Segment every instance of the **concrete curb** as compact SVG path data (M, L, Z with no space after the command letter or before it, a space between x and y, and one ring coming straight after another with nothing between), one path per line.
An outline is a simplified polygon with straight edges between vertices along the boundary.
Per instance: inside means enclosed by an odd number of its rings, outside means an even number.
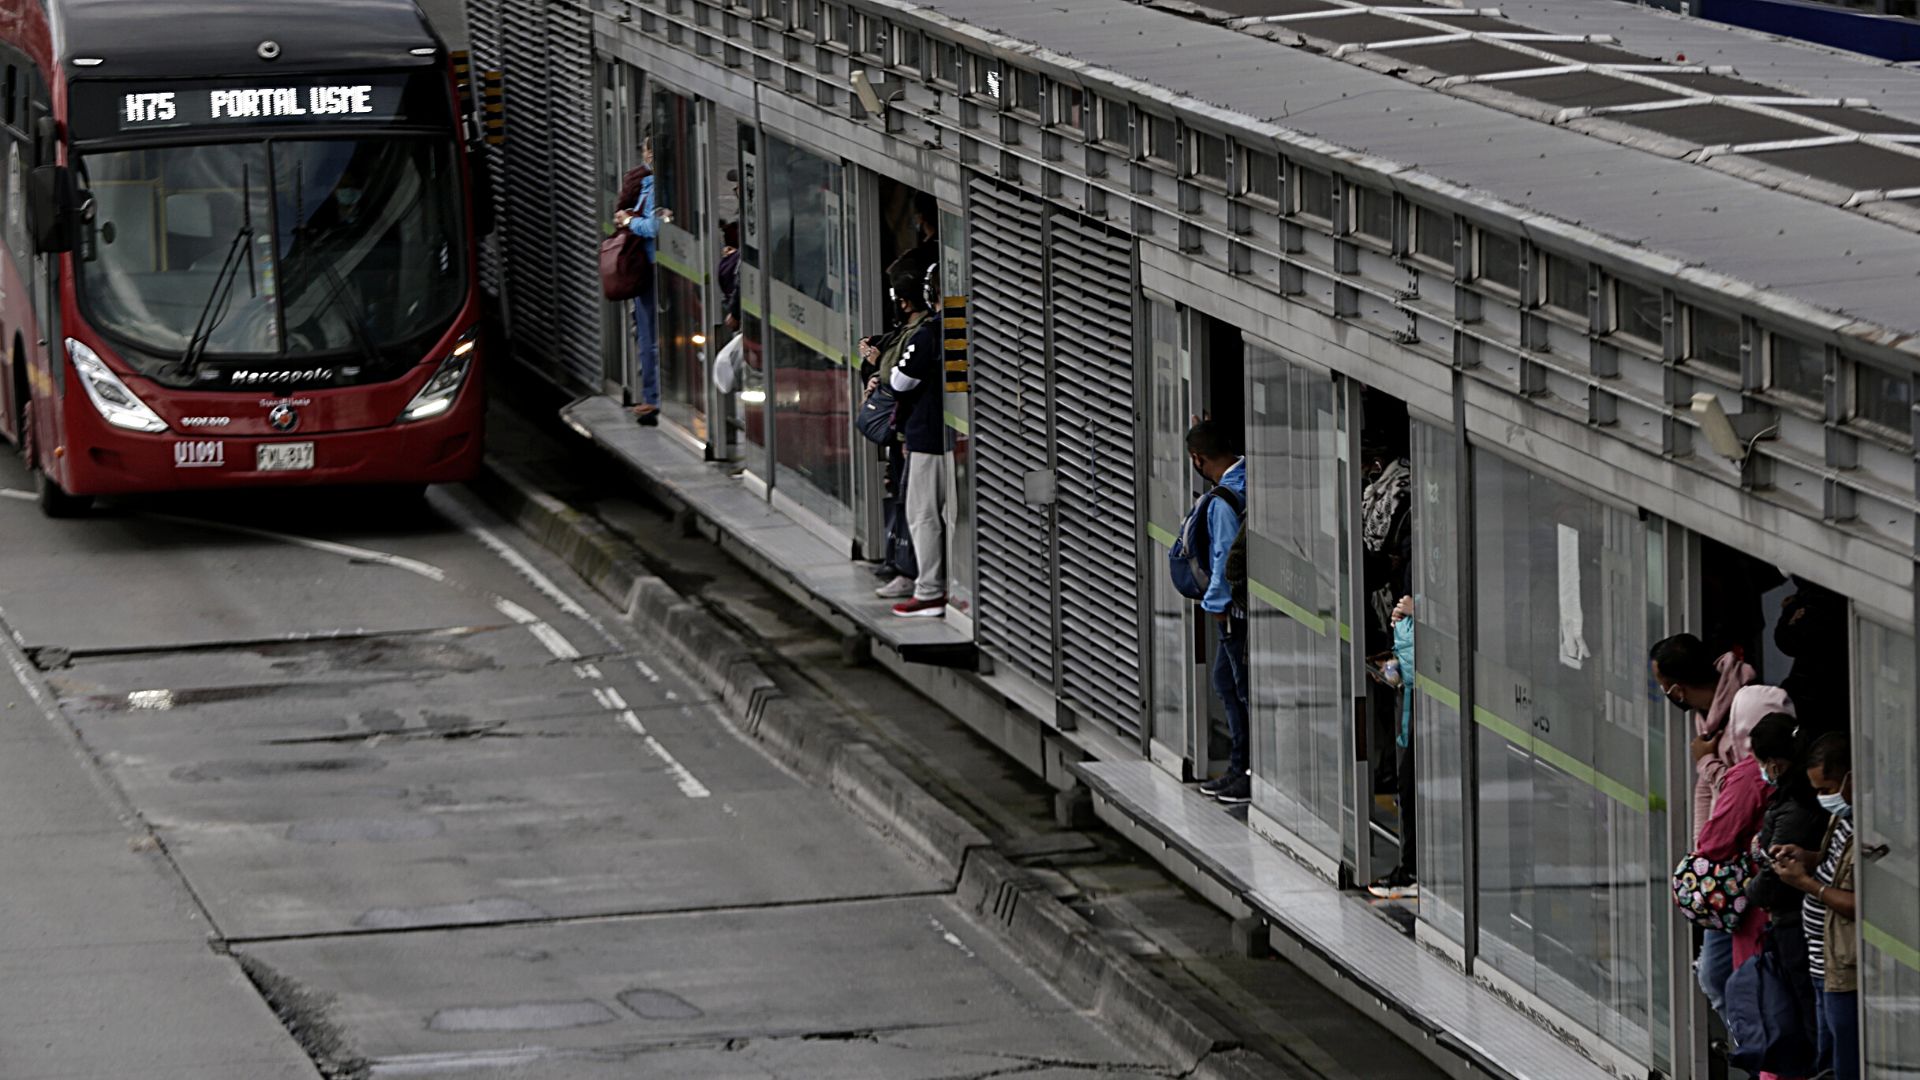
M673 658L718 697L752 737L799 774L828 788L952 884L961 903L1007 935L1023 956L1079 1007L1098 1013L1123 1035L1192 1077L1226 1080L1277 1080L1298 1075L1243 1049L1236 1036L1129 956L1100 938L1088 921L1056 899L1040 881L996 852L985 835L887 761L846 718L808 707L786 695L755 659L755 650L705 609L688 601L627 553L625 544L607 526L540 491L512 466L489 457L470 487L497 512L567 563L587 583L636 624L654 630Z

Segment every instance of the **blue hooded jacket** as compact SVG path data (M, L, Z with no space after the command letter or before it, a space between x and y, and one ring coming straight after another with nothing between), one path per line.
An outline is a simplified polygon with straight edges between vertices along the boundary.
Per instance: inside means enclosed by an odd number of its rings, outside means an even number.
M1225 575L1229 554L1241 527L1240 515L1224 500L1215 497L1208 505L1209 553L1210 581L1200 605L1207 611L1214 613L1228 612L1232 607L1232 591ZM1246 481L1245 458L1242 457L1226 470L1218 483L1239 495L1244 507L1246 498Z

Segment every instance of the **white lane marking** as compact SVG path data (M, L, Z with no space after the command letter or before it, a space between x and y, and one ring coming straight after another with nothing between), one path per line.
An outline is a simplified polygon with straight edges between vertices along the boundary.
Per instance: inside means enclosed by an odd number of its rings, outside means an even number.
M563 611L589 626L615 651L625 651L625 643L608 629L580 603L516 549L484 526L463 507L449 501L439 509L445 516L510 565L526 580ZM647 730L615 689L595 689L595 695L644 741L649 751L663 762L683 794L690 798L708 798L712 793ZM633 658L634 667L651 683L661 682L659 675L641 659ZM545 623L526 623L531 631L540 636ZM668 701L678 701L678 694L668 690L665 695ZM577 659L580 654L575 650L568 659Z
M962 953L969 958L975 958L976 954L957 936L935 917L929 916L929 923L945 942Z
M448 583L447 571L423 561L366 548L240 525L161 514L145 514L147 518L198 528L211 528L297 546L404 570L438 583ZM507 562L566 613L582 620L617 650L624 644L603 626L596 618L522 555L476 522L463 508L449 504L442 510L479 542ZM534 635L558 660L578 660L582 654L557 630L520 605L504 597L491 596L493 606ZM648 749L665 764L682 792L689 798L708 798L712 792L641 726L637 717L629 709L621 715L644 739ZM660 682L658 674L636 657L634 665L650 682Z
M624 643L562 587L531 562L527 557L477 520L464 506L448 502L437 508L442 514L507 563L524 579L563 611L591 627L606 643L617 651L624 651ZM661 682L659 674L641 659L633 658L634 667L651 683Z
M582 654L557 630L546 622L535 622L527 626L528 630L541 642L556 659L566 661L578 659Z
M619 717L629 728L642 737L648 750L661 760L675 780L681 792L689 798L710 798L711 792L662 745L655 737L648 733L636 714L631 709L620 711Z
M162 514L146 513L143 517L198 528L210 528L265 539L405 570L438 583L448 582L448 575L442 568L416 559L366 548L248 526Z
M33 492L14 489L0 489L0 496L18 501L29 502L37 501L37 496Z
M590 681L599 681L603 676L597 666L591 663L584 663L575 666L573 670L577 677Z
M129 708L162 711L173 709L175 702L173 690L167 689L134 690L126 695Z

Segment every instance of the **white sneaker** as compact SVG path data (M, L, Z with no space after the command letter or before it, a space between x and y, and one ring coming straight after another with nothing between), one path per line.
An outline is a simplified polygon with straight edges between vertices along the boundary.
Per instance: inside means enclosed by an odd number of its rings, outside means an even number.
M899 599L912 596L915 584L914 580L904 576L898 576L875 589L875 593L878 597L888 599Z

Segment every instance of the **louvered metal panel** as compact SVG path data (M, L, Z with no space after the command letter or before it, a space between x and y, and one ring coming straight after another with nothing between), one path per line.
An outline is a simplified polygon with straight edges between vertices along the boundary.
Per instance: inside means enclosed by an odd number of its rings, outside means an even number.
M531 190L550 200L554 289L553 336L545 347L553 353L566 378L585 390L598 390L602 382L603 318L618 311L601 298L597 270L597 251L600 238L597 186L599 174L596 156L598 103L595 88L591 16L585 9L563 0L548 3L548 93L550 152L545 164L547 183Z
M1143 714L1135 461L1136 456L1131 243L1071 214L1056 211L1048 221L1047 300L1054 384L1055 453L1059 482L1058 523L1060 695L1077 713L1103 721L1132 738L1139 739Z
M971 270L970 354L978 532L978 640L990 656L1051 688L1054 684L1054 637L1053 524L1050 510L1028 507L1023 494L1026 475L1050 468L1051 422L1045 354L1043 276L1043 205L992 182L976 178L971 185L968 232Z
M467 9L471 44L472 63L477 86L484 73L502 70L501 9L504 0L469 0ZM483 289L495 296L505 296L498 234L481 247L479 261L480 283ZM503 216L505 195L503 147L486 144L481 151L494 181L491 196L496 222Z
M501 230L507 284L511 294L514 338L519 346L533 350L554 339L553 225L550 201L543 197L552 179L544 165L551 150L546 0L500 0L500 24L506 136L502 181L508 194Z

